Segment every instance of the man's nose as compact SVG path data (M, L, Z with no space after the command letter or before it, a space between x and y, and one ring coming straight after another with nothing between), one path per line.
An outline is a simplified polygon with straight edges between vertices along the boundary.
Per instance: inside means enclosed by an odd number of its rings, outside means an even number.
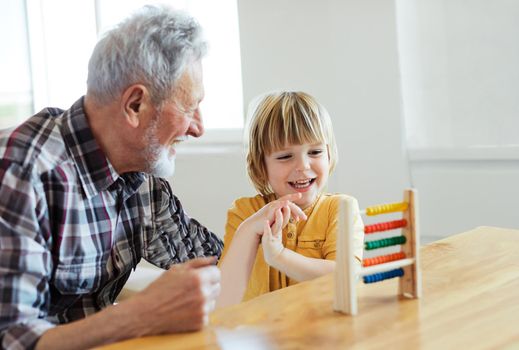
M190 124L188 131L188 135L194 137L198 137L202 136L205 130L204 128L202 115L200 111L201 110L197 110L193 119Z

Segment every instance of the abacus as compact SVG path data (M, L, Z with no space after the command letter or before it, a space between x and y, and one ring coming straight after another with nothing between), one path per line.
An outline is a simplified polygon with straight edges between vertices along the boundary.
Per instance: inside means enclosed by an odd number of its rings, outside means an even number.
M353 199L346 197L341 200L341 205L337 243L335 278L334 310L340 312L352 315L357 315L357 302L356 287L357 279L362 276L364 283L375 283L391 278L399 278L399 295L411 298L421 298L421 278L419 266L418 203L417 192L413 189L406 189L404 193L404 198L403 202L378 205L366 208L362 213L368 216L380 215L397 212L403 212L402 219L378 223L364 226L364 235L371 235L386 231L401 229L401 234L389 238L367 241L364 245L364 250L372 250L401 244L401 252L363 259L361 268L359 269L353 254Z

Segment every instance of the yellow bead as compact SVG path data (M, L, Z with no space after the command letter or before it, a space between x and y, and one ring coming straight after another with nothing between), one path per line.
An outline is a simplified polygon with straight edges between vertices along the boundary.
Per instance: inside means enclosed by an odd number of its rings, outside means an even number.
M407 210L408 206L408 202L399 202L401 203L396 203L384 204L370 207L366 208L366 215L371 216L376 215L393 212L403 211Z

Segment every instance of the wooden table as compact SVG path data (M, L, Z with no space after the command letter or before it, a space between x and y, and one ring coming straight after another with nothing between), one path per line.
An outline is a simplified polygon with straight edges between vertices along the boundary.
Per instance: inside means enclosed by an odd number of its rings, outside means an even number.
M333 274L264 295L248 302L215 311L212 315L210 325L201 332L135 339L111 345L104 349L192 349L196 348L221 349L339 349L351 348L372 349L472 349L519 348L519 230L482 227L421 247L421 264L423 280L423 298L419 300L401 299L396 297L398 285L396 279L370 285L358 284L359 314L353 317L332 312L333 286Z

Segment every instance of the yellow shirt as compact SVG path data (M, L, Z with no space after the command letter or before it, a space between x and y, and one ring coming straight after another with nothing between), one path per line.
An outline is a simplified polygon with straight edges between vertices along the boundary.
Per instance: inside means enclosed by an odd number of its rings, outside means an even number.
M336 250L336 234L338 223L339 201L342 195L322 194L313 205L304 211L308 219L295 223L290 222L284 229L282 233L282 241L285 248L290 249L306 257L335 260ZM284 274L266 264L263 257L263 252L260 244L243 299L245 301L265 293L298 283L290 279ZM274 199L274 196L265 197L258 195L256 197L238 198L228 212L222 260L225 256L238 226L246 219ZM364 234L363 225L358 206L358 202L354 199L354 255L360 262L362 258Z

